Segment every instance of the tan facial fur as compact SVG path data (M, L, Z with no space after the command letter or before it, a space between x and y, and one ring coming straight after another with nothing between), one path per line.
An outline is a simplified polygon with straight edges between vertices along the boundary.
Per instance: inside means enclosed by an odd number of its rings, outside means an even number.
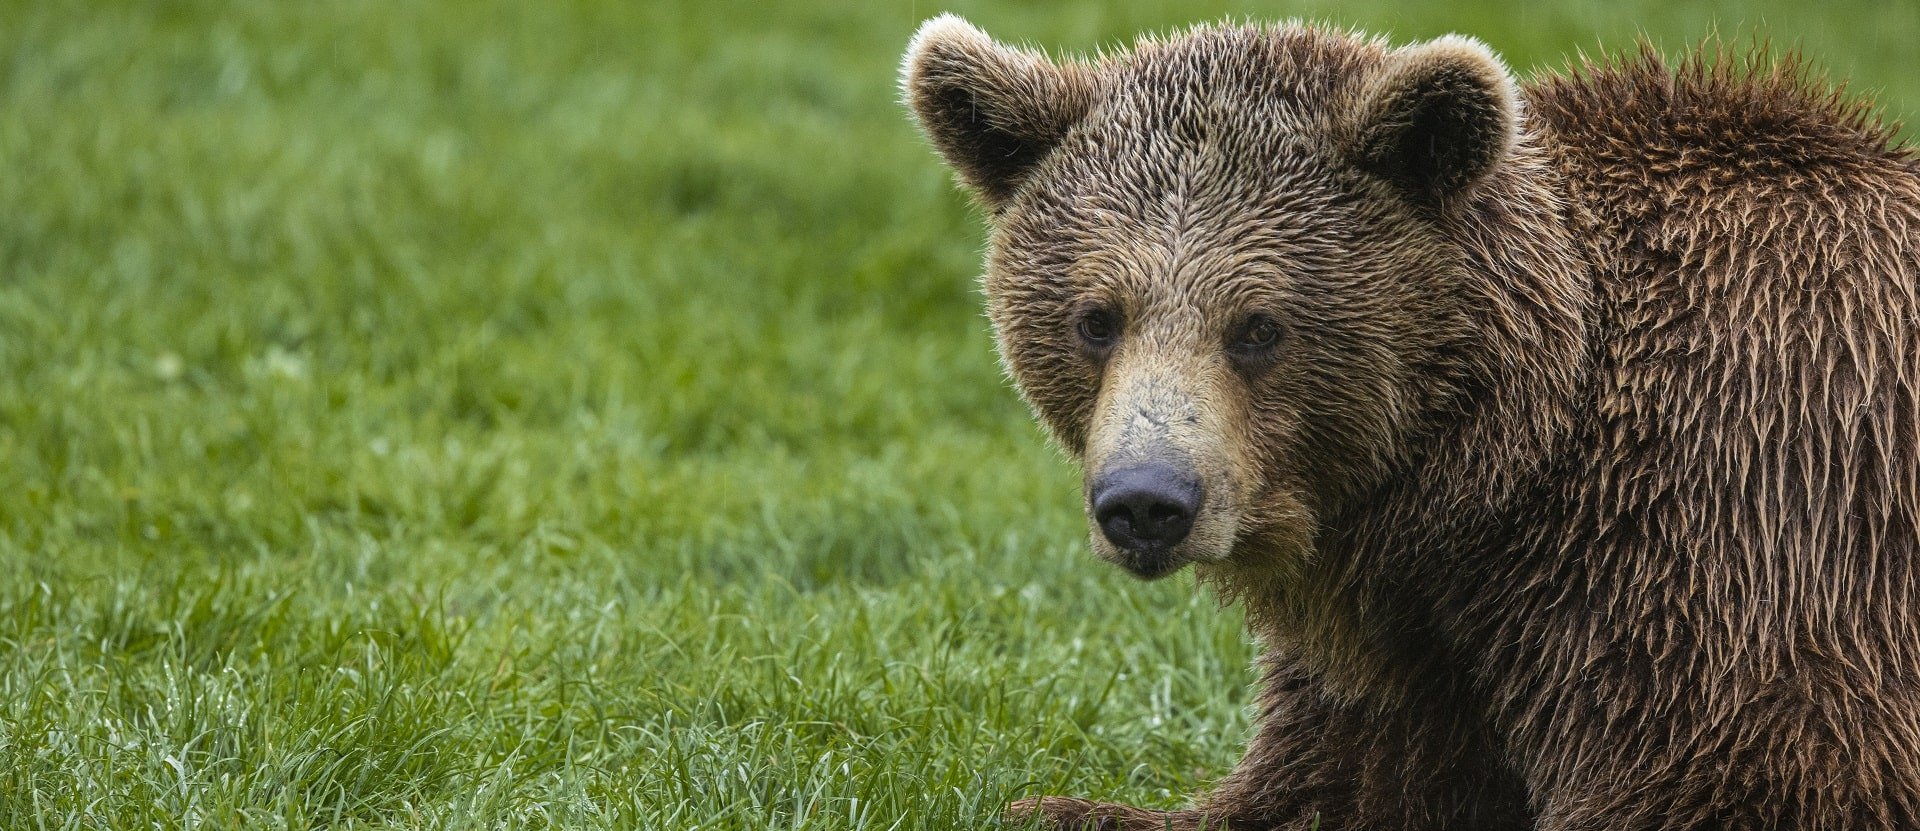
M1095 516L1095 484L1103 474L1157 461L1191 473L1197 479L1203 497L1190 534L1166 555L1166 566L1225 560L1232 551L1240 528L1242 507L1257 486L1257 471L1249 469L1248 437L1243 434L1245 393L1218 346L1219 336L1205 325L1205 316L1162 302L1133 303L1134 313L1106 364L1081 459L1086 473L1086 506L1089 517ZM1127 566L1130 558L1095 527L1090 538L1096 556Z

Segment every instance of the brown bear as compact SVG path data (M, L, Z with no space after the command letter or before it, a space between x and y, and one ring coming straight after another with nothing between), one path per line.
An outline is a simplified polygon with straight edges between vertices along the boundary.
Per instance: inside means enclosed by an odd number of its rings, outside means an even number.
M984 287L1002 358L1040 420L1082 466L1093 551L1146 579L1193 566L1202 582L1243 605L1265 652L1255 734L1241 764L1188 809L1163 812L1054 796L1016 803L1009 813L1050 827L1132 829L1920 829L1920 164L1868 110L1827 90L1793 62L1727 56L1714 47L1672 66L1649 51L1519 85L1484 45L1456 36L1394 49L1380 40L1307 25L1201 27L1093 61L1060 61L1000 44L950 15L924 24L904 59L903 92L925 133L991 215Z

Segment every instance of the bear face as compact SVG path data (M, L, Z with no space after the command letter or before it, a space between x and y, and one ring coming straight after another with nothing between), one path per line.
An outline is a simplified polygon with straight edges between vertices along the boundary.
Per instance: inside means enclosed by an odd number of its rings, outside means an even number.
M1302 27L1202 29L1095 64L1061 63L996 43L956 17L926 23L910 48L902 75L906 96L929 137L994 217L984 290L1002 358L1037 416L1081 465L1095 553L1149 579L1197 562L1284 570L1306 558L1321 520L1346 510L1420 449L1432 413L1474 382L1470 368L1479 359L1467 254L1449 219L1512 151L1516 92L1503 67L1479 44L1454 37L1393 51L1377 41Z

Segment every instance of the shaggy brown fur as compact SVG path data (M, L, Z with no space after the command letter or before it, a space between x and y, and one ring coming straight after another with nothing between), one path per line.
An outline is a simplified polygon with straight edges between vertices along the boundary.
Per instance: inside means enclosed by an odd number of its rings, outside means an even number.
M944 16L921 29L903 70L906 96L930 138L994 214L986 289L1003 357L1037 414L1093 476L1126 458L1174 459L1205 483L1193 536L1153 563L1093 535L1097 553L1151 577L1185 564L1241 603L1267 650L1257 732L1242 763L1189 811L1161 812L1052 797L1014 806L1059 827L1307 829L1920 829L1920 572L1920 167L1867 112L1807 83L1793 66L1747 71L1718 56L1669 67L1651 53L1518 87L1485 47L1459 37L1406 47L1306 26L1203 28L1094 63L1055 64Z

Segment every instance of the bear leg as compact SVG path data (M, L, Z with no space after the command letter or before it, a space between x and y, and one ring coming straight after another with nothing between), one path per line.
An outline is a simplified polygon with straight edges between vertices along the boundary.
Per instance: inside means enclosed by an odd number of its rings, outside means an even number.
M1195 804L1209 815L1230 818L1232 829L1299 829L1474 829L1478 831L1531 831L1533 823L1522 781L1502 765L1485 732L1438 682L1423 692L1431 698L1408 694L1386 705L1350 700L1327 690L1317 674L1277 654L1269 654L1254 736L1237 768Z

